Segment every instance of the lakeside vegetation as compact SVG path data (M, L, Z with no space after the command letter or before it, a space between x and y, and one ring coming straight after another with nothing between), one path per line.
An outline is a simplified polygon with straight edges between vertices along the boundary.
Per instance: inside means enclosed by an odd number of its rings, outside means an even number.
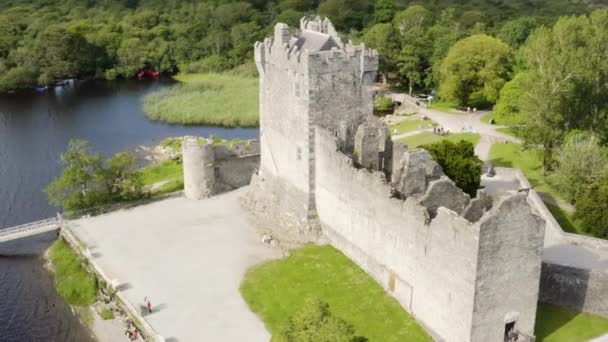
M175 124L196 125L209 125L231 127L254 127L259 125L259 108L258 79L255 77L224 73L225 74L180 74L174 78L182 83L151 93L145 97L143 103L144 112L148 118Z
M387 295L379 284L334 247L309 245L294 251L285 259L272 261L253 267L247 273L241 285L241 293L252 311L259 315L273 336L272 341L277 341L289 321L306 302L312 298L317 298L328 305L333 315L353 326L355 335L364 337L371 341L431 341L431 339L409 314L403 310L397 301Z
M64 299L68 304L78 306L89 306L96 302L98 286L95 277L84 269L80 260L62 239L58 239L52 245L50 251L49 256L54 268L56 287L57 291Z

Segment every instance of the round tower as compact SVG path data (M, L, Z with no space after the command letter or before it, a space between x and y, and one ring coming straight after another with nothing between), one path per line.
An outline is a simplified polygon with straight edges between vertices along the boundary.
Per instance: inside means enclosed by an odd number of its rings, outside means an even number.
M215 155L213 143L209 140L205 139L186 137L182 143L183 157L184 191L187 198L196 200L206 198L213 195L215 180L215 174L214 167Z

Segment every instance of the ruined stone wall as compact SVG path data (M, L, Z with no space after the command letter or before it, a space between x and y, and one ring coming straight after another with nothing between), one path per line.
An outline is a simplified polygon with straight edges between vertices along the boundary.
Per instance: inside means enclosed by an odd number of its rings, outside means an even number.
M194 199L201 199L209 197L215 194L238 188L249 184L253 175L259 169L260 157L260 147L258 141L246 141L225 145L214 145L210 140L199 138L185 138L183 144L183 154L184 192L187 198Z
M505 324L515 320L519 331L533 336L540 269L544 222L532 214L524 193L507 198L497 204L476 223L470 222L451 210L442 207L436 208L436 216L431 219L428 211L415 197L408 197L405 201L391 197L391 188L382 172L373 172L353 167L352 159L336 150L337 139L328 130L316 129L316 194L317 210L324 233L332 243L372 276L411 313L437 337L447 341L503 341Z
M520 193L501 202L498 208L492 209L498 214L484 216L480 222L479 248L472 333L471 341L501 341L505 333L505 324L515 322L515 329L533 336L537 305L545 223L540 217L533 215L525 193Z
M599 269L591 270L543 262L540 284L540 295L539 300L544 303L570 308L575 310L588 312L606 317L608 317L608 271Z
M390 188L381 172L371 173L363 169L355 169L350 158L336 151L335 139L327 131L317 130L316 148L317 154L317 184L316 194L319 217L325 233L332 243L371 275L394 296L407 310L438 335L449 341L468 341L470 336L477 260L477 242L478 232L472 224L447 209L440 208L436 217L428 224L429 216L424 207L418 206L413 198L404 201L390 197Z

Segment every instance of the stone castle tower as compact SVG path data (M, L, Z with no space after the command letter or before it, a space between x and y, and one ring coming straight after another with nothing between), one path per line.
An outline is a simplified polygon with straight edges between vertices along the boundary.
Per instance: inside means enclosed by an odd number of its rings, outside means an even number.
M272 203L262 210L276 210L273 221L303 234L314 233L316 215L314 189L315 170L314 135L315 125L337 133L345 143L350 142L356 128L373 112L372 86L378 67L378 53L361 45L343 44L330 21L316 17L301 18L300 30L293 36L287 25L280 23L275 26L274 36L255 45L255 59L260 78L260 140L262 153L259 179L274 197L269 199ZM284 213L290 213L289 217L285 217Z

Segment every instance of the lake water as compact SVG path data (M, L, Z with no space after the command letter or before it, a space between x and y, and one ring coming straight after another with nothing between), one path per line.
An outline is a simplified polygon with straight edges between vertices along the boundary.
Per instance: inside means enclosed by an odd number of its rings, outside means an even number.
M88 81L39 93L32 92L0 95L0 229L32 221L55 216L57 209L48 205L46 195L42 191L61 171L60 156L71 138L88 139L93 150L100 151L107 155L120 151L159 142L164 137L186 135L208 136L214 134L226 139L239 138L256 138L259 130L253 129L171 125L149 121L141 111L141 100L146 93L169 85L169 81L126 81L116 82ZM0 341L91 341L88 331L80 325L68 306L63 303L54 290L52 279L42 267L40 255L53 241L54 233L0 245Z

